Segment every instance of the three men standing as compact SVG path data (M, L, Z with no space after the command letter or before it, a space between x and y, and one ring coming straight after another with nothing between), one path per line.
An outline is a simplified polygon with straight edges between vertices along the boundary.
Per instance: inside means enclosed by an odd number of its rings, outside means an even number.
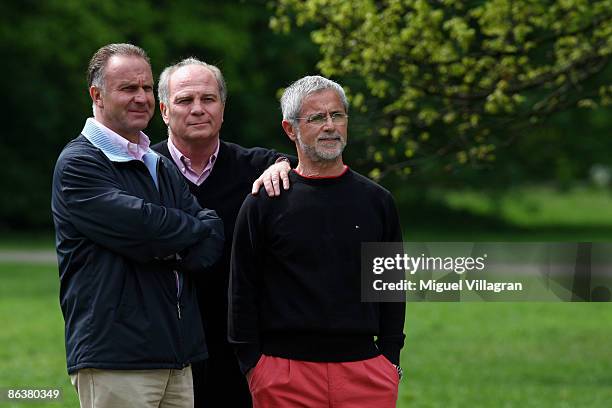
M153 78L148 57L142 49L129 44L110 44L99 49L91 59L88 70L89 92L93 102L94 118L88 118L81 134L67 145L58 158L53 177L52 208L60 273L60 301L64 317L68 371L79 395L81 406L105 407L136 406L156 407L193 405L191 364L205 359L208 355L195 293L194 278L219 257L223 244L223 224L214 212L200 208L173 163L150 150L148 137L143 132L154 112Z
M66 326L67 365L82 406L108 407L121 406L193 406L210 406L248 407L253 399L254 406L328 406L329 400L346 407L394 406L397 395L399 352L403 344L404 304L360 303L359 266L361 242L401 241L401 230L390 193L344 166L341 155L347 141L348 103L340 85L321 77L305 77L288 88L282 98L283 128L298 150L299 166L288 177L288 160L274 151L259 148L249 149L219 139L226 99L225 81L219 69L191 57L165 69L160 78L159 94L162 117L168 128L168 140L154 146L165 158L151 150L144 129L154 113L153 81L149 60L143 50L130 44L110 44L97 51L89 64L88 81L95 116L87 120L81 135L64 147L54 171L52 206L61 281L60 298ZM267 169L266 188L276 196L280 192L279 181L290 190L274 200L266 196L244 198L259 175ZM240 367L228 342L227 294L231 253L232 257L229 321L229 337L236 347ZM228 239L234 235L233 252Z

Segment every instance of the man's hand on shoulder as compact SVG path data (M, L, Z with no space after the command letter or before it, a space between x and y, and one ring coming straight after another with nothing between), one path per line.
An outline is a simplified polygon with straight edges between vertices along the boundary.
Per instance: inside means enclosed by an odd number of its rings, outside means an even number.
M290 185L289 180L289 171L292 169L288 160L282 160L274 164L264 171L260 177L253 183L252 192L253 195L257 195L260 188L263 185L269 197L279 196L281 194L280 183L282 179L283 189L288 190Z

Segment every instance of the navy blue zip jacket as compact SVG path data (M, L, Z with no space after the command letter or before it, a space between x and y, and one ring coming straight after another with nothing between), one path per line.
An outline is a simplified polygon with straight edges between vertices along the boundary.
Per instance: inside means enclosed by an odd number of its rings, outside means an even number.
M141 161L122 156L93 122L88 120L81 135L69 143L59 156L53 176L52 205L60 278L60 301L64 318L68 373L84 368L117 369L144 369L179 368L208 357L193 281L194 273L206 273L205 268L215 262L223 249L223 224L214 211L202 209L190 192L181 175L170 161L150 150Z

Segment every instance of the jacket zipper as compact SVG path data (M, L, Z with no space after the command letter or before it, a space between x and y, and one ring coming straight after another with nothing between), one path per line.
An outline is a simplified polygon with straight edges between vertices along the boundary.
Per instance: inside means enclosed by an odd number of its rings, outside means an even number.
M181 291L181 277L178 271L174 270L177 288L177 304L176 302L177 310L177 315L179 320L183 319L182 318L180 301Z
M182 289L181 280L181 275L177 270L173 270L175 275L175 279L177 290L177 302L176 300L177 316L180 321L182 318L182 314L180 302L180 298ZM159 185L160 181L159 179L160 177L160 168L162 164L162 160L158 157L156 163L156 175ZM161 193L159 190L158 184L154 187L156 187L161 199Z
M179 346L179 351L178 351L180 355L178 361L179 365L183 368L186 366L184 362L184 358L182 350L183 346L182 324L181 325L182 314L181 305L180 301L182 292L182 276L180 272L176 270L174 270L177 288L177 300L176 304L177 310L177 315L179 322L178 328L179 328L178 338Z
M177 317L179 321L182 320L182 313L180 301L181 296L182 292L182 276L179 271L173 270L175 276L175 280L177 289L176 295L177 295L176 299ZM158 185L161 184L160 175L160 168L163 164L161 159L158 158L156 166ZM179 331L178 335L179 347L179 354L182 354L180 350L181 350L183 346L181 328L181 324L179 324ZM182 361L183 357L181 356L177 362L183 369L187 365ZM160 198L163 198L161 193L158 186L158 191L160 195Z

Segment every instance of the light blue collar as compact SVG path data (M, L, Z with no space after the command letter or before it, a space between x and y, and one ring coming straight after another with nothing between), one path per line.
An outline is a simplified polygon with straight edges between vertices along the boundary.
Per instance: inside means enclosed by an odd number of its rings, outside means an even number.
M103 129L98 126L93 118L88 118L81 133L96 147L101 150L104 155L112 162L126 162L134 160L137 160L121 149L121 147L111 141ZM143 161L152 177L155 183L156 187L158 187L157 173L157 163L159 159L159 155L149 147L143 157Z

